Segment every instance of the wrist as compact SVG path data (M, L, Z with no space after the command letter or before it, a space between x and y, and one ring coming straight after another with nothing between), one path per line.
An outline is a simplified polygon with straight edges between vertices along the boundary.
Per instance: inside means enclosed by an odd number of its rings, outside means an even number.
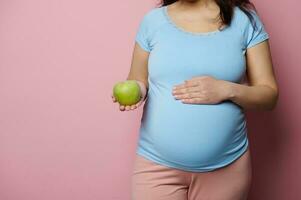
M226 81L225 86L226 84L225 91L226 100L230 100L233 101L236 96L236 87L235 83Z
M137 80L136 81L138 84L140 88L141 95L143 99L144 101L145 99L146 98L148 89L145 83L141 81Z

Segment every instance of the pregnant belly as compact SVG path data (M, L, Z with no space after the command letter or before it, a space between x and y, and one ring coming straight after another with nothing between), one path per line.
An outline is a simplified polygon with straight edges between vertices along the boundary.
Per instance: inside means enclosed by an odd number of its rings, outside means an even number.
M140 146L147 149L158 157L167 161L190 167L201 167L216 164L217 161L223 159L234 151L242 142L246 137L245 133L246 125L244 113L242 108L230 101L225 101L219 104L185 104L178 100L168 98L156 99L151 96L144 105L144 111L141 121Z

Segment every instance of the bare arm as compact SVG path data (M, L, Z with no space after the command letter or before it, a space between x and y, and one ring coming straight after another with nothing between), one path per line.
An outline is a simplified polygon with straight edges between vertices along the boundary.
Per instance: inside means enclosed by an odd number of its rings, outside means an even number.
M228 88L229 90L228 99L240 105L245 109L250 109L271 110L275 108L279 94L279 90L275 78L269 44L268 40L267 40L246 50L246 54L247 62L247 72L248 78L250 85L236 84L238 83L228 82Z
M132 60L130 69L129 73L127 77L127 80L134 80L142 82L148 90L148 62L149 52L148 52L141 48L137 42L135 42L134 48L132 56Z
M132 110L133 110L139 107L146 98L148 91L148 62L149 52L148 52L141 48L137 42L135 42L134 49L133 51L131 65L128 76L127 75L127 80L136 80L140 87L142 95L142 97L140 101L134 105L128 106L120 105L119 108L122 111L127 110L125 111ZM116 102L116 101L113 96L113 101Z

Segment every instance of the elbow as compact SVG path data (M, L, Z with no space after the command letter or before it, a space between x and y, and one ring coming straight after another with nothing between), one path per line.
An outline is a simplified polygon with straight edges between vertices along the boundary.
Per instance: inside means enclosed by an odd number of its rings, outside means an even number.
M279 96L279 91L276 87L276 89L273 88L272 91L273 89L272 97L270 101L270 103L267 109L270 111L274 110L276 107L278 102Z

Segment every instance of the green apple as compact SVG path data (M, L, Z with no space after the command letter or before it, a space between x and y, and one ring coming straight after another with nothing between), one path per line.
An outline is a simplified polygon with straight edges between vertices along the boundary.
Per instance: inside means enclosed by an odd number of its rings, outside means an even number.
M141 93L139 84L134 80L124 80L126 81L122 81L115 84L113 88L113 94L116 100L122 105L133 105L140 101L141 95Z

